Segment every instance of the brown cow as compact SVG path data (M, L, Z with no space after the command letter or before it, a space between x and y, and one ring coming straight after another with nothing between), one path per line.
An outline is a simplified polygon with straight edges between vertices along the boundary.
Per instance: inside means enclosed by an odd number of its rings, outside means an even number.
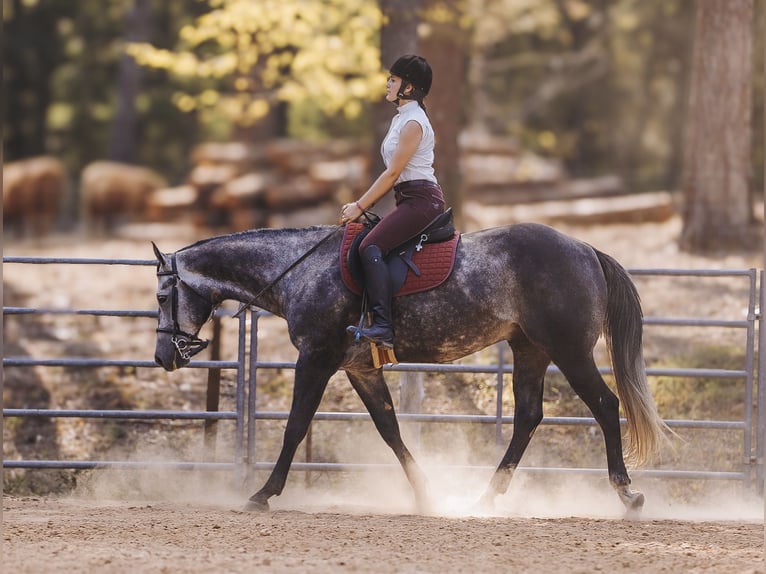
M157 190L167 186L165 180L157 173L149 168L108 161L96 161L86 166L81 175L81 203L83 220L88 231L101 232L112 230L118 224L145 219L150 195Z
M4 229L11 229L19 237L26 235L42 236L51 232L60 214L67 187L67 174L63 163L54 157L40 156L3 164L3 219Z

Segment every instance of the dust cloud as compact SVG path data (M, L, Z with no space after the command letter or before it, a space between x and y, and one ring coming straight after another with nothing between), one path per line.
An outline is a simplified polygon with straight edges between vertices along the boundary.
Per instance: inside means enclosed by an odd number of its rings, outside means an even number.
M538 472L519 468L506 493L496 497L494 508L488 510L477 505L492 476L495 460L481 466L471 465L472 449L468 439L456 439L452 434L449 444L437 452L422 452L413 447L413 453L427 477L431 504L430 515L459 518L475 517L623 519L627 517L625 509L609 483L606 472L595 474ZM339 441L333 459L347 462L377 456L378 460L367 469L340 472L291 470L283 493L270 499L271 509L310 512L328 512L348 514L417 514L413 493L394 456L373 431L358 433L351 443ZM235 479L233 470L181 470L170 467L169 461L194 459L194 453L173 451L160 452L155 448L148 452L134 452L132 460L153 461L157 466L146 468L107 469L94 470L80 484L73 496L107 503L111 500L157 501L240 510L250 495L260 488L268 476L267 471L256 471L252 476ZM646 495L645 509L632 520L669 520L762 522L764 517L762 500L753 493L745 493L739 481L718 481L712 484L669 478L646 478L635 472L632 487ZM547 466L556 467L555 461L546 461Z

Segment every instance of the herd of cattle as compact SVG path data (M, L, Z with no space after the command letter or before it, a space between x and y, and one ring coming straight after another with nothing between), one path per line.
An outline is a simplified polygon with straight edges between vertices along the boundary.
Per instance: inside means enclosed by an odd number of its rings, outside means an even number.
M10 236L31 237L46 235L58 229L78 229L97 234L111 233L121 225L140 222L181 222L218 229L237 230L263 226L308 225L314 223L332 223L337 216L337 206L360 192L367 181L368 162L367 155L345 143L320 146L284 139L261 146L236 143L209 143L198 146L192 153L190 170L181 185L171 187L160 174L150 168L107 161L95 161L85 166L79 174L69 174L62 161L54 157L43 156L5 163L3 167L3 231Z

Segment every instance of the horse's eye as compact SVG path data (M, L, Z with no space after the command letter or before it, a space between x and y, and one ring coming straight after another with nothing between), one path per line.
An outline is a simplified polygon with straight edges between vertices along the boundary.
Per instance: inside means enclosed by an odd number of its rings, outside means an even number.
M162 294L158 294L157 297L158 302L161 304L162 304L167 301L167 295Z

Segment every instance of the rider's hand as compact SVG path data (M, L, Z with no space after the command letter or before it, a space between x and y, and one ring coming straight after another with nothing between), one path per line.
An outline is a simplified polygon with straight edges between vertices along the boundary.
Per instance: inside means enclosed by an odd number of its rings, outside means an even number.
M341 224L356 220L363 214L362 210L359 206L357 201L352 203L348 203L343 206L341 210L340 220Z

